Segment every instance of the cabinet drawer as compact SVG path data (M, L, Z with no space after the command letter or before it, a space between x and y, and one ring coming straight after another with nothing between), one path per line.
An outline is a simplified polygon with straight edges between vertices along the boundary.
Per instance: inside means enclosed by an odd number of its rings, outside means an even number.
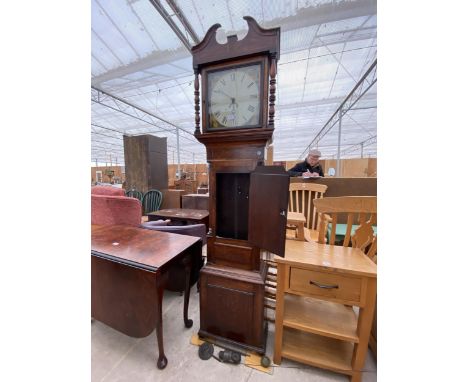
M312 296L322 296L331 299L342 300L350 302L360 302L361 286L362 279L357 277L348 276L332 273L328 273L291 267L289 289L292 291L302 292Z

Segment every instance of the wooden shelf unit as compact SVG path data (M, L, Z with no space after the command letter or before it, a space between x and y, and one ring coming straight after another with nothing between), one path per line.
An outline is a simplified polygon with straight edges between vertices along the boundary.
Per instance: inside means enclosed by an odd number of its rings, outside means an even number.
M356 343L360 342L356 331L357 327L357 317L352 307L336 303L310 298L305 298L288 294L285 297L285 304L283 320L283 326L332 338L350 341Z
M275 341L274 362L280 365L282 357L314 366L349 375L352 382L360 382L368 345L376 297L376 265L358 249L307 242L286 240L285 258L275 257L278 267L275 322ZM354 312L353 305L360 307L359 316Z
M351 343L346 342L289 328L285 328L283 336L284 343L282 352L283 356L289 359L334 371L347 374L352 374L352 368L351 364L353 351L353 347Z

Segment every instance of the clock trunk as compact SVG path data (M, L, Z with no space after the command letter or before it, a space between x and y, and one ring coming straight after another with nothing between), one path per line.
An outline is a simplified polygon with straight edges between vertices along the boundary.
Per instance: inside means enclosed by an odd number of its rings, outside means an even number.
M266 325L264 308L266 273L267 266L260 256L262 248L283 257L284 253L287 208L288 202L289 177L284 168L277 166L263 166L266 140L262 135L241 141L229 141L230 136L234 139L231 133L224 132L225 139L222 143L204 141L210 137L198 137L207 147L210 183L210 224L207 247L207 265L200 271L200 335L222 341L261 353L265 351L265 335Z

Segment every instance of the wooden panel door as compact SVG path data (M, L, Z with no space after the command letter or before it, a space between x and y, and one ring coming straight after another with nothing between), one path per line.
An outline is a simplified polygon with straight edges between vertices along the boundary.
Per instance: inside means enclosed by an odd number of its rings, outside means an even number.
M249 201L249 235L248 239L249 243L253 245L271 252L279 256L284 257L288 201L289 193L289 176L282 166L259 166L251 174L250 180Z

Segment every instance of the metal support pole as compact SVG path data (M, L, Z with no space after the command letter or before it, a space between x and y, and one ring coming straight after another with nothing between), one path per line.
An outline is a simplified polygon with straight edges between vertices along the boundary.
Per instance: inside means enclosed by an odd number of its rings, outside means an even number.
M363 151L364 143L361 142L360 146L361 144L361 158L363 158Z
M339 114L339 122L338 139L337 158L337 167L336 176L339 177L341 176L341 163L340 158L341 144L341 140L342 120L342 110L340 107Z
M179 138L179 129L180 128L176 127L177 146L177 165L178 179L182 178L181 177L180 170L180 155Z
M311 142L299 156L298 159L302 158L303 154L307 152L312 146L323 138L341 119L342 115L345 115L349 110L353 109L353 107L372 87L377 81L377 59L375 59L373 63L363 76L344 100L319 132ZM368 86L363 86L366 82ZM369 83L368 77L371 78Z
M192 160L193 166L194 180L196 180L197 176L195 161L195 153L192 153L193 161Z

